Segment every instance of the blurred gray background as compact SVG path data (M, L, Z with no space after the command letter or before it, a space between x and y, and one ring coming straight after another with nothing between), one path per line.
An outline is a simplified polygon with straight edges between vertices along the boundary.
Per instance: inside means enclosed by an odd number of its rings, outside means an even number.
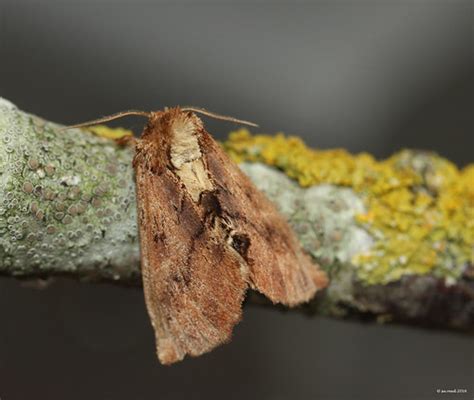
M470 1L442 1L273 3L197 2L158 3L101 1L64 4L57 2L0 2L0 94L25 110L61 123L75 123L129 108L151 110L179 104L199 106L259 123L263 132L281 131L301 136L313 148L344 147L354 152L369 151L381 159L406 146L434 150L462 166L473 161L473 7ZM448 397L473 399L473 339L467 336L394 326L378 326L310 317L248 306L232 342L207 355L170 367L161 367L155 358L153 337L140 290L60 280L43 291L23 287L21 283L3 278L0 282L0 399L5 400L30 399L274 399L437 399L436 389L465 388L470 393ZM233 125L206 119L207 128L222 140ZM140 132L143 120L131 119L119 122Z

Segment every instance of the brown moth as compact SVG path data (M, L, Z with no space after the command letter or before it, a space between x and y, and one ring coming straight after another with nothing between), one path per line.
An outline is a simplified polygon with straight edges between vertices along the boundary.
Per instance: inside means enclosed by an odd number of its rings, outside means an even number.
M131 114L146 115L148 122L140 138L135 140L135 156L133 162L136 178L142 275L146 305L155 332L158 357L162 364L170 364L181 360L187 355L198 356L229 340L234 326L240 321L242 314L242 303L248 287L262 293L273 302L293 306L310 300L319 288L327 286L327 277L301 248L295 235L273 204L260 192L205 129L196 112L218 118L243 123L247 122L213 114L201 109L178 107L150 113L130 111L91 122L96 123Z

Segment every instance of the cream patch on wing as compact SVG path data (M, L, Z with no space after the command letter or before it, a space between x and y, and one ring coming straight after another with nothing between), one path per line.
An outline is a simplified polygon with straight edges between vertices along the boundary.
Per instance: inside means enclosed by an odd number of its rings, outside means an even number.
M193 201L197 202L201 193L204 191L213 189L213 185L209 179L204 163L196 132L199 125L193 118L181 113L181 115L176 117L171 127L173 134L170 153L172 165L175 167L177 174L185 186Z

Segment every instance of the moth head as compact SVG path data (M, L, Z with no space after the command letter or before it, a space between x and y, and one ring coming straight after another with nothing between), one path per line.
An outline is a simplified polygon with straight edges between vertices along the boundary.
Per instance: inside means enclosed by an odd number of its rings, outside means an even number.
M150 116L147 128L144 132L142 138L158 135L163 137L165 140L168 139L172 140L176 137L188 137L196 134L203 126L202 121L193 113L189 111L184 111L179 107L174 107L150 113Z

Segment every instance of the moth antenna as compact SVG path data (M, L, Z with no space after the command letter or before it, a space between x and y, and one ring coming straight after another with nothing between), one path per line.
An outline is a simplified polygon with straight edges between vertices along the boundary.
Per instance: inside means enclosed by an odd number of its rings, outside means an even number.
M102 117L97 119L81 123L73 125L67 126L63 129L77 128L91 126L110 121L127 116L132 115L145 116L143 117L150 118L151 113L143 111L137 110L126 110L128 111L123 111L107 116Z
M236 123L250 126L254 127L258 127L258 125L252 122L245 120L241 120L230 116L226 116L218 114L208 111L208 110L196 107L187 106L185 107L181 107L182 112L183 111L189 111L202 114L215 119L233 122Z

